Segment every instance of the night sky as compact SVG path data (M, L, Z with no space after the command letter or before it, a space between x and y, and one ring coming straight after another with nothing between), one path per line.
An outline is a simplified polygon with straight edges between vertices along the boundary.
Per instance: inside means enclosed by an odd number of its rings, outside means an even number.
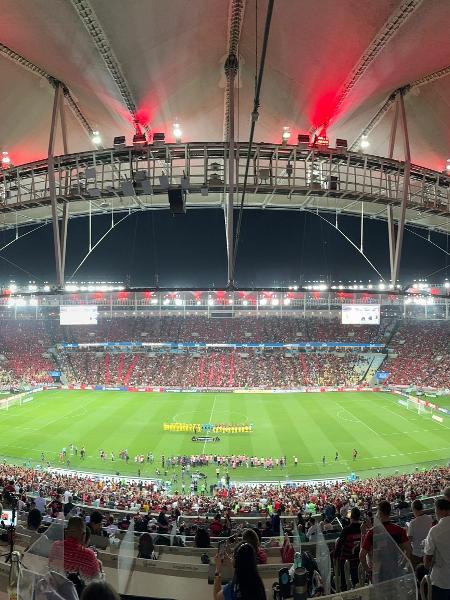
M161 287L222 287L226 285L226 255L223 214L220 210L190 210L185 216L173 216L167 211L136 213L128 217L114 229L94 251L74 277L74 281L120 281L132 286L153 286L158 280ZM244 214L237 263L236 284L240 287L288 285L314 279L378 281L379 277L359 253L332 227L315 214L303 212L265 211L248 210ZM12 244L1 256L18 265L23 271L4 260L0 260L0 283L13 279L19 283L54 281L54 266L51 224ZM450 275L448 256L411 233L406 232L400 278L403 284L419 277L429 277L430 282L441 282ZM364 245L366 254L384 276L389 277L387 227L385 222L366 220ZM69 221L66 276L67 281L86 253L88 241L88 223L85 218ZM359 218L340 216L339 227L359 246ZM100 216L93 219L93 243L110 227L111 218ZM448 236L432 233L431 240L448 251ZM15 235L12 231L0 232L1 246L11 240ZM422 236L428 235L422 230L415 230ZM323 215L326 219L333 220L333 215Z

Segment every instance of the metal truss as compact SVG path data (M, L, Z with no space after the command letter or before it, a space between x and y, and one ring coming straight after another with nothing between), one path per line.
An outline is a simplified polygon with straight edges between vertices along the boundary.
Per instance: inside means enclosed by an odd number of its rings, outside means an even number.
M223 195L228 191L228 144L221 142L174 144L156 147L97 150L76 154L54 157L55 192L58 205L68 202L70 206L70 217L121 212L169 208L167 192L169 185L185 185L187 193L187 208L221 208ZM365 218L387 219L386 207L391 205L397 219L404 196L405 162L391 159L332 149L321 151L290 146L256 143L251 147L251 161L247 187L246 209L317 210L331 213L359 215L363 201ZM0 181L3 191L0 201L0 229L12 228L49 221L51 217L50 189L47 159L12 168L0 174ZM442 232L450 232L450 179L447 175L411 164L410 182L406 200L405 222L415 226ZM234 167L236 175L234 207L238 206L238 194L243 188L248 143L236 143Z
M445 320L450 318L450 298L445 297L445 289L438 295L421 294L417 295L405 294L393 289L380 292L377 283L369 289L362 290L360 286L333 286L324 290L316 286L304 287L294 291L283 288L247 289L236 291L221 291L220 295L215 294L216 290L158 289L132 289L122 292L100 291L92 293L90 284L68 284L65 289L66 293L55 294L47 293L33 294L34 306L28 305L26 298L32 294L20 294L22 301L21 306L11 306L11 296L0 296L0 318L21 318L23 314L28 319L54 318L55 310L58 306L78 304L98 306L99 318L139 316L198 316L217 317L280 316L303 317L319 310L332 315L337 315L343 305L356 303L379 304L399 318ZM76 300L73 295L75 289L77 294ZM215 300L211 305L211 297Z
M384 116L395 102L401 90L405 96L410 93L414 89L438 80L450 74L450 65L433 73L428 74L393 92L386 100L358 137L353 141L349 147L350 150L356 150L359 146L363 135L368 136L382 120Z
M59 84L61 84L66 101L72 112L88 135L90 137L92 136L93 130L87 119L74 99L69 89L65 83L61 82L43 69L8 47L0 43L0 53L4 56L37 76L47 80L49 84L55 87Z
M119 90L124 102L132 116L136 123L137 112L137 108L134 96L123 73L118 60L102 27L93 8L88 0L71 0L73 6L92 39L108 70Z

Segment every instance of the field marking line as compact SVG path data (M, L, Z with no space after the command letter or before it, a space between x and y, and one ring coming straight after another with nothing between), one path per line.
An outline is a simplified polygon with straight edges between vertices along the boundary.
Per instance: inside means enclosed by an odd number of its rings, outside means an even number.
M343 406L338 401L338 405L351 416L353 420L352 422L355 422L360 423L370 430L371 432L377 436L380 434L377 432L350 411Z
M211 424L212 424L212 418L215 407L216 400L217 396L217 394L214 394L214 398L210 415L208 423ZM203 453L204 455L207 442L206 439L203 445L202 455Z

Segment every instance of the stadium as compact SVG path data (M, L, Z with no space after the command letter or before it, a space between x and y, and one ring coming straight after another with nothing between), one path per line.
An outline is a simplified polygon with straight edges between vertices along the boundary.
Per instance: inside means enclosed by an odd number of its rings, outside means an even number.
M0 598L33 598L45 589L58 598L238 599L295 598L439 600L450 597L450 311L449 250L450 216L449 39L450 7L444 0L380 0L376 3L262 0L136 0L0 0L5 26L0 42L0 71L5 88L0 125L0 542L6 561L0 565Z

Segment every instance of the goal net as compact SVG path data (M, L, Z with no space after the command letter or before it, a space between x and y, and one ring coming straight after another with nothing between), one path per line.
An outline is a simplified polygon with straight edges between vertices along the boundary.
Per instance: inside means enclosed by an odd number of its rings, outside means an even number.
M398 403L403 406L409 410L414 411L421 415L433 415L433 409L431 405L426 406L426 403L413 396L409 396L403 395L402 399L398 399Z

